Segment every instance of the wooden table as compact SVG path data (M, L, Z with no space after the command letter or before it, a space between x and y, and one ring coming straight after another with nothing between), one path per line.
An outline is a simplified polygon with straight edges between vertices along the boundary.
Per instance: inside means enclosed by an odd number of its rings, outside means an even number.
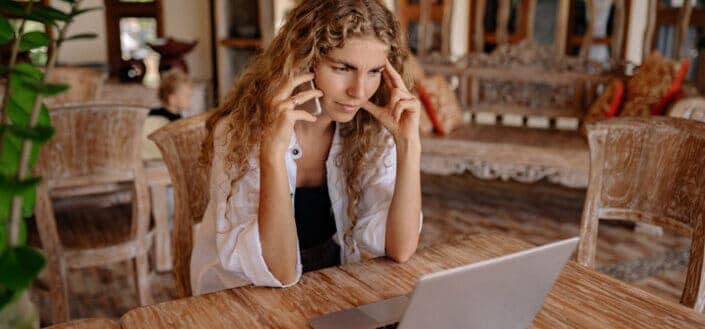
M250 286L133 309L121 317L122 328L308 328L307 320L318 315L409 293L421 275L502 255L532 247L527 243L501 234L482 234L467 236L421 250L405 264L397 264L385 257L305 274L297 285L286 289L255 287ZM571 261L564 269L533 323L537 328L613 328L617 327L652 328L678 328L705 327L705 317L683 306L652 295Z

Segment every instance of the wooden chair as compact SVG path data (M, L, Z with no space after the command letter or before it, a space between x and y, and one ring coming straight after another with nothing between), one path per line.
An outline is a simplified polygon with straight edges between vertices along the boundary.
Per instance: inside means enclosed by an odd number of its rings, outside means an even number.
M120 327L119 323L110 319L104 318L87 318L58 324L45 328L47 329L119 329Z
M598 225L599 219L626 220L657 225L691 236L692 241L685 285L680 302L702 313L705 303L705 281L702 276L705 241L705 169L705 124L692 120L664 117L635 117L614 119L588 125L588 135L590 151L590 179L581 222L578 262L589 267L594 267Z
M69 319L66 273L68 269L95 266L134 258L136 269L135 278L140 305L147 305L150 301L147 253L151 244L149 198L139 151L142 125L148 109L128 106L87 104L56 109L50 112L56 132L52 140L42 147L35 170L43 179L37 190L35 213L40 240L48 263L47 270L53 323L63 322ZM71 227L71 231L79 238L61 240L51 200L52 196L60 195L67 196L89 195L111 190L118 185L126 185L132 190L130 227L125 236L116 237L114 232L108 237L96 237L92 234L78 233L88 227Z
M107 77L107 73L89 68L66 66L68 67L54 67L47 78L48 81L54 83L66 83L70 85L70 89L63 93L46 99L47 105L51 108L75 103L90 102L96 100L101 91L103 85Z
M193 230L192 225L201 221L203 215L209 199L208 169L200 165L198 161L201 151L201 146L206 134L205 121L210 113L204 113L199 115L175 121L157 130L149 136L159 148L166 163L175 193L174 203L175 207L172 237L172 245L174 260L173 269L176 279L178 296L183 297L192 295L190 283L190 260L193 243Z

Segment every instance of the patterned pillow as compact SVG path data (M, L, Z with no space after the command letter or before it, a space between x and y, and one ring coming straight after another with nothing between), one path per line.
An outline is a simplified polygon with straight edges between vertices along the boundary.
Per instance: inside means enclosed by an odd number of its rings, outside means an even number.
M405 71L411 76L414 82L420 81L426 78L425 72L422 66L414 55L410 55L407 59L404 64Z
M440 75L435 75L431 77L417 82L416 87L420 100L422 103L435 131L441 135L449 134L454 129L463 124L463 117L461 109L454 93L445 78Z
M620 116L647 116L656 112L660 114L662 107L666 104L659 105L664 97L668 94L672 84L677 82L675 78L679 70L684 66L677 62L663 58L658 52L654 52L648 56L632 78L627 82L625 103Z

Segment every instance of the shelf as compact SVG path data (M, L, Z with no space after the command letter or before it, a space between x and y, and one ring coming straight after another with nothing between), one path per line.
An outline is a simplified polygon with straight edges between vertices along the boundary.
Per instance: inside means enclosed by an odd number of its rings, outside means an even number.
M220 45L228 47L237 48L251 48L255 49L261 47L261 38L226 38L219 41Z

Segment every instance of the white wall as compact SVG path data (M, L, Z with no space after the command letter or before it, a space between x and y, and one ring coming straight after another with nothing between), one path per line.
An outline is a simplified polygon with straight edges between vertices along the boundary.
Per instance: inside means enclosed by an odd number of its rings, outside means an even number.
M196 79L212 79L212 73L211 40L210 17L210 8L209 1L203 0L163 0L163 11L165 35L174 37L178 39L191 40L199 39L198 45L186 56L186 60L189 66L191 76Z
M163 11L165 36L171 36L177 39L188 40L198 39L199 42L195 49L185 57L191 72L191 76L195 79L212 79L212 59L210 54L211 44L210 19L210 11L209 2L204 0L163 0ZM64 46L59 53L59 61L63 64L107 64L107 44L105 26L105 12L101 10L79 16L69 30L69 35L77 33L89 32L98 33L97 39L72 41ZM103 0L84 0L82 6L88 7L103 6ZM67 7L62 1L52 0L52 5L63 8Z
M104 15L103 9L81 15L74 21L67 32L69 36L80 33L96 33L98 38L87 40L82 40L70 41L63 45L58 57L59 63L66 64L107 63L107 45ZM101 0L84 0L81 7L103 7L103 1ZM52 0L51 5L60 8L67 11L69 7L64 1Z

